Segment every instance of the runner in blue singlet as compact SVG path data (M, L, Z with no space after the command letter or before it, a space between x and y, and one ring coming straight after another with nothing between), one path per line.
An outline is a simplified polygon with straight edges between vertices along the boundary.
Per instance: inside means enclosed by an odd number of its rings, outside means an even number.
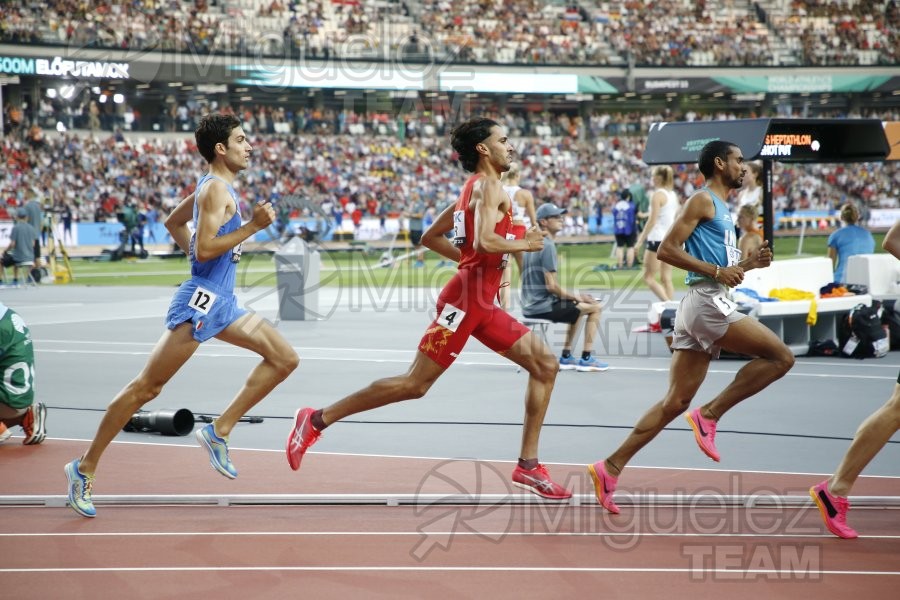
M610 512L620 512L612 498L620 474L633 456L678 416L683 414L693 430L700 449L714 461L720 460L715 444L716 425L719 419L738 403L760 391L787 373L794 363L792 352L773 332L755 319L741 314L727 295L727 288L741 284L745 271L768 266L773 256L766 242L748 257L741 257L736 247L734 224L724 202L730 192L740 187L746 170L741 149L728 141L713 141L703 147L697 164L707 184L686 202L658 249L659 260L688 271L686 283L691 287L677 310L668 392L663 399L645 413L619 448L606 458L588 466L599 502ZM690 412L690 404L705 378L711 360L717 357L721 348L740 354L755 357L741 368L732 382L715 399Z
M243 242L273 222L276 213L268 202L256 203L251 221L242 225L233 183L238 172L247 168L251 149L238 120L231 115L211 114L202 119L195 133L198 150L209 164L209 172L198 180L196 191L182 201L167 218L166 226L176 243L189 256L192 278L181 285L172 300L166 320L167 330L160 339L143 369L116 397L108 407L93 441L85 454L65 466L68 483L68 503L79 515L93 517L96 513L91 497L95 470L104 450L136 411L158 395L164 386L194 353L202 342L212 337L257 352L263 359L251 372L244 385L218 419L195 432L198 440L207 451L212 468L232 480L238 474L228 455L228 436L239 419L298 367L299 359L295 351L273 327L257 315L238 308L234 292L236 266ZM188 225L192 220L196 230L193 236Z

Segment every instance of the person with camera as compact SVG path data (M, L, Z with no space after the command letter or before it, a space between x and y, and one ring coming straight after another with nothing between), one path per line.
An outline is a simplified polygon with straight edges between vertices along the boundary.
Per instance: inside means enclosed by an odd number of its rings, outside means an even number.
M166 329L141 372L120 391L109 406L86 453L66 465L68 504L81 516L93 517L97 514L92 501L94 475L103 452L136 411L153 399L205 341L214 338L258 353L263 359L250 373L244 385L218 419L196 431L197 440L207 451L211 466L226 478L235 479L237 472L229 457L228 446L229 434L244 414L259 402L296 369L300 360L293 348L266 320L239 307L234 292L237 268L243 242L269 226L275 219L274 208L265 200L254 205L252 219L242 226L237 193L232 184L240 171L248 168L252 149L237 119L232 115L212 114L204 117L194 133L198 150L209 165L208 172L201 176L194 191L175 208L166 220L166 226L175 241L190 259L191 278L180 285L171 302L166 319ZM192 221L195 231L192 235L188 223Z

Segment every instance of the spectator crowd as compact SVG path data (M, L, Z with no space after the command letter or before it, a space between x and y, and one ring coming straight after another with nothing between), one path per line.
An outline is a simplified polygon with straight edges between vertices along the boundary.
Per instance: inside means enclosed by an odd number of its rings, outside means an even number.
M193 0L138 0L122 1L50 0L41 4L26 0L10 0L0 5L0 41L27 44L44 43L86 47L325 58L396 58L450 62L607 65L633 63L637 65L848 65L871 64L897 65L900 60L900 11L895 0L771 0L749 3L726 0L659 0L652 2L621 0L616 2L520 0L512 4L501 0Z
M418 114L392 119L385 115L363 115L341 121L332 116L313 128L291 128L279 134L271 120L258 118L259 107L238 108L254 149L250 169L237 182L244 212L259 199L277 200L295 194L338 220L410 212L410 208L424 202L432 215L455 199L465 178L446 140L447 121L436 122ZM36 195L46 208L80 221L114 221L125 203L135 203L140 211L157 219L191 191L203 169L190 134L173 135L70 132L33 135L9 135L0 140L5 160L0 168L0 198L8 213ZM650 169L640 160L645 142L642 121L655 119L652 115L597 116L586 120L565 115L487 114L510 130L521 167L521 184L531 190L538 204L549 201L569 210L569 214L585 223L591 214L608 213L620 190L638 184L650 187ZM871 207L896 207L900 173L895 163L870 163L805 165L776 163L773 194L776 210L835 209L851 198ZM703 182L695 164L675 166L675 193L684 200ZM549 135L535 137L530 120L550 129ZM694 118L727 119L734 115L710 114ZM886 119L897 119L899 115L881 115ZM610 130L613 121L623 127Z

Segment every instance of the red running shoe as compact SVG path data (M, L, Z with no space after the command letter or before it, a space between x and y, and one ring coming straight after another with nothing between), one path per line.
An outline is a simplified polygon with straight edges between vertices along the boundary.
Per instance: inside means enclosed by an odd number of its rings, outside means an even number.
M716 462L720 462L720 456L715 446L716 421L702 417L699 408L692 411L686 412L684 415L691 427L694 433L696 441L702 451L709 457Z
M552 481L546 468L543 464L538 464L534 469L526 470L517 465L512 474L512 482L514 486L527 490L540 496L547 499L558 500L564 500L572 497L572 492Z
M858 537L858 533L846 524L846 516L850 506L849 501L844 497L833 495L827 490L828 479L810 488L809 492L818 507L827 528L836 536L846 539L853 539Z
M303 456L309 447L313 445L321 436L321 432L315 429L311 422L311 418L315 410L311 408L303 408L297 410L295 414L295 425L287 439L286 446L286 450L287 458L291 468L295 471L299 469Z
M595 493L600 504L612 514L620 514L620 509L614 502L612 497L617 485L617 478L611 476L607 471L605 467L604 461L600 461L588 466L589 471L595 488Z

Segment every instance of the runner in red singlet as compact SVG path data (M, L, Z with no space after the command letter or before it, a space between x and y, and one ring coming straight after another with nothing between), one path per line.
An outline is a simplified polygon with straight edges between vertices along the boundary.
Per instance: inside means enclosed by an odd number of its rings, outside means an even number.
M549 499L566 499L572 495L570 491L551 480L546 468L537 460L538 439L558 370L558 364L550 349L534 334L495 304L503 270L511 252L541 250L544 238L536 226L527 231L523 239L506 239L512 225L511 200L501 186L500 174L508 169L513 150L503 129L494 120L478 118L465 122L451 132L451 142L463 167L474 174L466 183L456 203L443 211L422 237L422 244L448 259L460 262L458 271L438 296L435 318L422 337L417 354L407 373L373 382L368 386L323 409L302 408L296 412L294 426L287 440L286 452L290 466L297 471L306 450L318 440L324 428L340 419L395 402L422 397L458 356L470 336L528 370L530 377L526 393L522 443L519 461L512 474L512 484ZM452 241L444 236L452 230L454 234Z

